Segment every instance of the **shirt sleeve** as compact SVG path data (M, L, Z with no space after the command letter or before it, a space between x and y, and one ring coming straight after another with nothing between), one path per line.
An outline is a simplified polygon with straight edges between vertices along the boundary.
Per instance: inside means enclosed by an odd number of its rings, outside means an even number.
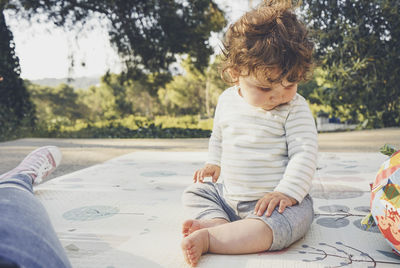
M213 122L213 127L211 136L209 140L208 157L207 164L212 164L216 165L221 166L222 143L222 133L219 120L221 116L221 112L222 106L221 96L220 96L216 107L215 114Z
M300 203L309 192L312 184L312 179L316 170L318 149L317 131L315 126L315 122L308 105L304 98L299 96L299 100L293 103L285 123L286 138L288 151L288 156L289 160L282 179L274 190L280 192L281 192L295 199Z

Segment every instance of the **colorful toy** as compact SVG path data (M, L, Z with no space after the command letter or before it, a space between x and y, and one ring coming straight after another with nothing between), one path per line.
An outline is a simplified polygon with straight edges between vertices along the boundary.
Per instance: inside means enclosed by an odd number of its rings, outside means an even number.
M375 181L371 187L371 200L370 204L372 213L362 220L362 224L368 228L375 222L385 239L390 245L393 248L394 252L400 255L400 149L399 151L388 145L381 148L381 152L391 157L383 163L378 172Z

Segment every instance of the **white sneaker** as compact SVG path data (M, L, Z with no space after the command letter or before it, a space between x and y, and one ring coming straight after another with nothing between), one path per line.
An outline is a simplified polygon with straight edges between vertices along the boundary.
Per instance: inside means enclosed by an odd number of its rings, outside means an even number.
M56 167L60 164L62 157L61 152L58 147L54 146L45 146L37 149L30 153L17 167L10 171L0 176L0 180L6 178L8 178L14 175L21 174L28 175L32 178L32 182L35 184L39 183L56 169Z

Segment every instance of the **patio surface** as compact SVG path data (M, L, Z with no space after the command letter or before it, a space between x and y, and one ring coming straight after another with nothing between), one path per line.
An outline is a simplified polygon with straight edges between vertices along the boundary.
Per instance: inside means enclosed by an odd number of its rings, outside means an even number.
M63 151L63 160L60 167L52 174L52 178L73 172L108 160L118 156L138 151L207 151L208 143L208 139L53 139L37 138L35 139L22 139L6 142L0 142L0 174L1 174L13 168L31 151L38 147L48 145L56 145ZM378 152L380 147L386 143L392 144L400 148L400 128L386 128L386 129L325 133L319 133L319 152Z

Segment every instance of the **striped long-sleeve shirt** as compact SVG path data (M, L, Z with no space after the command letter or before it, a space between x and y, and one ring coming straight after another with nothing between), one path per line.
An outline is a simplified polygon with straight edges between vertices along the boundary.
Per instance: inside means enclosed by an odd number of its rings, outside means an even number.
M317 133L314 121L306 100L298 94L288 103L277 107L269 111L249 105L239 94L238 87L234 86L224 91L219 98L214 119L213 131L209 143L209 155L207 163L219 165L221 169L219 181L223 181L225 197L232 200L243 201L258 200L268 192L277 191L285 194L301 202L311 188L311 182L316 168L317 154Z

